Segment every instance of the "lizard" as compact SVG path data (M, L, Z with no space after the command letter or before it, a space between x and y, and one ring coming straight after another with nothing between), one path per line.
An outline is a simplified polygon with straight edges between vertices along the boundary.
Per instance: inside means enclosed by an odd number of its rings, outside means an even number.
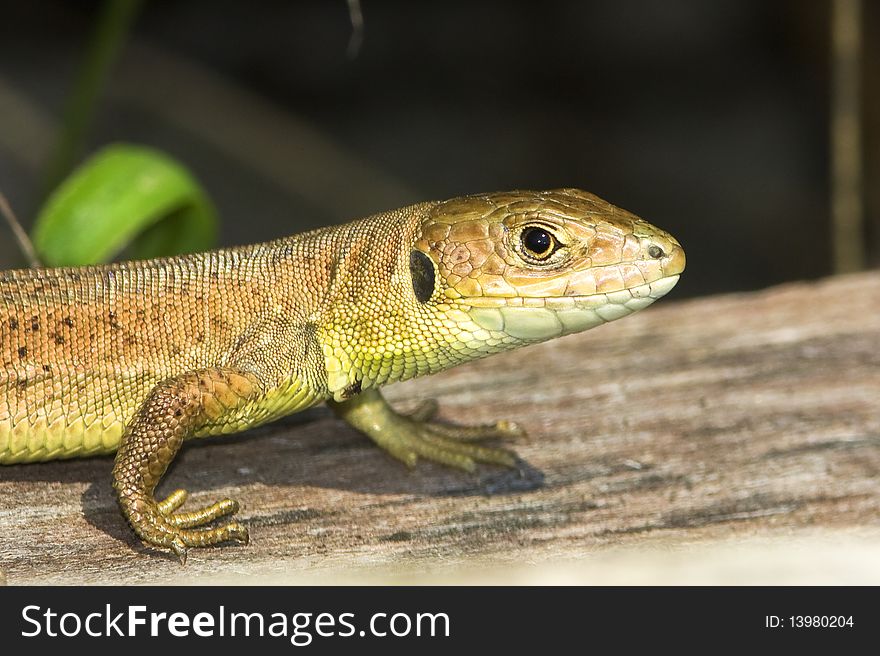
M395 411L378 390L382 385L436 372L485 356L585 330L641 310L673 288L685 266L684 250L675 238L634 215L582 190L493 192L424 203L259 244L151 260L76 267L0 271L0 464L35 462L114 453L112 484L122 514L144 545L176 554L183 563L190 548L249 541L247 527L233 518L240 504L228 498L196 510L182 510L188 492L178 489L161 501L154 497L156 486L186 439L239 432L325 402L342 419L411 468L421 458L473 472L478 462L515 467L515 453L480 441L525 434L514 421L466 427L434 421L436 403L428 401L409 415Z

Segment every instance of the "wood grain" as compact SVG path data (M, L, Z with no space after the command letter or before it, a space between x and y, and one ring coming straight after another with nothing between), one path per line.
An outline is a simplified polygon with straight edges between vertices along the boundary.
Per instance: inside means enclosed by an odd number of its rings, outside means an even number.
M668 299L638 315L589 332L482 360L438 375L388 388L389 397L403 408L427 396L438 398L444 418L469 424L511 418L528 427L531 439L514 445L523 461L519 472L483 467L473 476L422 463L411 473L321 408L236 437L192 443L185 448L159 491L187 487L198 505L227 495L241 501L252 544L192 551L187 566L140 545L121 518L110 489L111 458L0 467L0 578L11 584L82 583L425 581L515 581L523 566L540 567L530 581L627 581L677 560L698 559L716 544L723 553L771 554L786 563L788 550L772 546L793 537L804 551L820 543L806 568L841 551L834 546L839 536L857 536L856 560L880 553L880 272L782 286L761 292L677 302ZM621 574L596 578L596 562ZM753 545L744 553L729 546L744 542Z

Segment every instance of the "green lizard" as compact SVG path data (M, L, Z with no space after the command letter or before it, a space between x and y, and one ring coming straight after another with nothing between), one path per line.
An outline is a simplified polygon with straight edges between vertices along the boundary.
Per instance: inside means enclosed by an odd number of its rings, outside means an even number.
M228 498L196 511L180 512L187 495L182 489L157 502L153 491L185 439L238 432L326 401L340 416L408 466L423 458L471 471L478 462L513 466L513 453L476 443L483 438L502 438L522 432L512 421L470 428L432 422L430 403L409 416L394 412L377 389L382 385L440 371L490 354L584 330L642 309L672 289L685 265L684 251L672 236L584 191L564 190L496 193L421 204L261 244L157 260L75 268L15 270L0 273L0 464L32 462L116 452L112 481L123 515L144 543L173 552L184 561L188 548L249 539L246 527L235 521L213 526L214 521L237 512L238 504Z

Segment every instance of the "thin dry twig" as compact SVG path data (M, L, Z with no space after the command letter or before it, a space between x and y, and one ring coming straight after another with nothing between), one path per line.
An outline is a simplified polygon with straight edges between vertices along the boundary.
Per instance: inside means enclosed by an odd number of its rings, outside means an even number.
M30 268L38 268L42 266L31 241L27 234L21 225L5 195L0 190L0 210L10 227L22 252L28 261Z
M861 94L860 84L862 51L862 0L835 0L832 5L832 82L831 105L831 171L834 270L840 274L865 269L863 180Z
M347 50L348 57L352 59L356 58L359 52L363 42L364 28L364 23L360 0L347 0L350 18L352 26L352 31Z

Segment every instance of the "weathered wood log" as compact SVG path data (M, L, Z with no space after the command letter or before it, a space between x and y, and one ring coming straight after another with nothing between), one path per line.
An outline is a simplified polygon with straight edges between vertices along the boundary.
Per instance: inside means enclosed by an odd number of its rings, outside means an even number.
M242 502L241 518L251 527L251 545L192 551L187 565L141 546L120 517L110 486L111 457L0 468L0 569L9 583L236 581L406 580L431 572L431 581L481 568L481 581L508 582L522 563L551 564L549 581L639 581L634 572L649 572L644 552L669 565L669 549L677 549L679 561L721 542L759 537L759 545L795 535L801 540L856 533L861 541L850 557L875 564L864 576L877 582L880 539L880 272L777 287L763 292L676 302L668 299L638 315L583 334L497 356L389 389L390 398L403 407L427 396L439 399L442 417L474 424L508 417L525 425L532 438L513 446L524 460L519 472L486 467L473 476L425 463L410 472L321 408L239 436L189 443L164 481L160 493L183 486L193 492L192 505L228 496ZM769 548L778 562L787 562L787 550ZM765 552L752 541L748 559ZM638 561L624 555L642 547Z

